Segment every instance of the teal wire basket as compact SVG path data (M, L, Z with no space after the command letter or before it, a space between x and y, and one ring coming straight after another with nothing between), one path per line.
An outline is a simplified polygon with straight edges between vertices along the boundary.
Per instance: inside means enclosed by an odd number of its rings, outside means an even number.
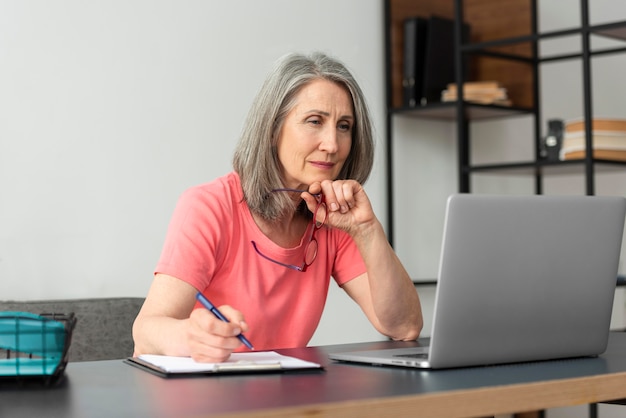
M0 382L5 384L10 383L39 383L47 386L58 383L63 376L68 360L68 355L72 334L76 323L76 319L73 313L65 314L48 313L38 314L23 312L8 311L0 313Z

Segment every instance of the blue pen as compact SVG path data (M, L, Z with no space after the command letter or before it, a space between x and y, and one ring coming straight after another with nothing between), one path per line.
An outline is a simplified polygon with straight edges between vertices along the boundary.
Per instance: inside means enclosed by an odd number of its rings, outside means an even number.
M212 313L219 319L225 322L231 322L200 292L199 291L196 296L196 298L204 307ZM237 337L242 343L246 345L249 349L254 350L254 348L251 343L244 335L240 333Z

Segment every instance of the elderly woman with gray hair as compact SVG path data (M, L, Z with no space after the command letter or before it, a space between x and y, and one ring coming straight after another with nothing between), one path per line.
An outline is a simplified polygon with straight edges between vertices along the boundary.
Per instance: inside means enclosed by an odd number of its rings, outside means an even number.
M290 54L280 59L260 90L251 108L233 159L234 171L209 183L190 188L182 194L173 215L149 293L133 327L136 354L160 354L191 357L198 361L217 362L227 359L232 352L247 350L241 341L242 332L260 350L306 346L316 329L323 311L331 278L359 305L369 320L380 333L395 340L414 340L419 336L423 323L419 298L406 271L390 246L362 185L371 173L374 149L371 121L362 91L351 74L341 62L322 53L309 55ZM198 292L210 299L227 321L220 320L195 300Z

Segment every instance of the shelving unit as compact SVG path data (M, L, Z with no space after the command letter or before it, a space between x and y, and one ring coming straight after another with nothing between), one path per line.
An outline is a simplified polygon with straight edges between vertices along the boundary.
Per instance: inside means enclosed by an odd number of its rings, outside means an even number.
M626 41L624 47L591 50L590 37L594 35L626 40L626 21L595 25L589 25L588 0L580 0L581 23L578 27L542 33L538 32L537 0L501 0L497 2L486 2L479 0L453 0L432 2L424 0L385 0L385 28L387 96L387 147L388 229L389 239L393 246L394 185L393 172L393 118L402 117L448 120L457 124L458 192L471 192L471 175L478 173L521 174L534 176L536 193L543 194L543 176L566 173L582 173L585 178L585 192L589 195L595 194L595 171L618 170L626 169L626 162L595 159L589 151L593 149L591 129L592 107L591 57L626 52ZM497 80L506 87L514 106L508 107L475 104L463 101L461 89L458 102L436 103L410 108L402 107L402 25L405 18L413 16L427 17L432 14L454 19L456 28L455 38L456 78L457 86L466 81ZM543 63L576 59L582 62L583 108L587 154L584 159L553 162L540 159L540 145L542 137L539 68ZM532 115L533 123L535 154L534 160L503 163L473 165L470 160L471 139L469 126L472 121L496 118L508 118L521 115ZM538 45L541 40L561 38L575 35L581 36L581 52L541 57ZM461 21L471 26L471 40L461 39ZM469 74L466 80L463 74Z

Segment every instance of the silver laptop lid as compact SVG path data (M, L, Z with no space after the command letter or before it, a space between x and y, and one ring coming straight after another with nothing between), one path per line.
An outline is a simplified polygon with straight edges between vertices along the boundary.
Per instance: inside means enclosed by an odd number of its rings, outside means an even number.
M626 199L621 197L575 196L499 196L472 194L452 195L448 200L431 339L429 362L433 368L492 364L601 354L606 348L626 211Z

